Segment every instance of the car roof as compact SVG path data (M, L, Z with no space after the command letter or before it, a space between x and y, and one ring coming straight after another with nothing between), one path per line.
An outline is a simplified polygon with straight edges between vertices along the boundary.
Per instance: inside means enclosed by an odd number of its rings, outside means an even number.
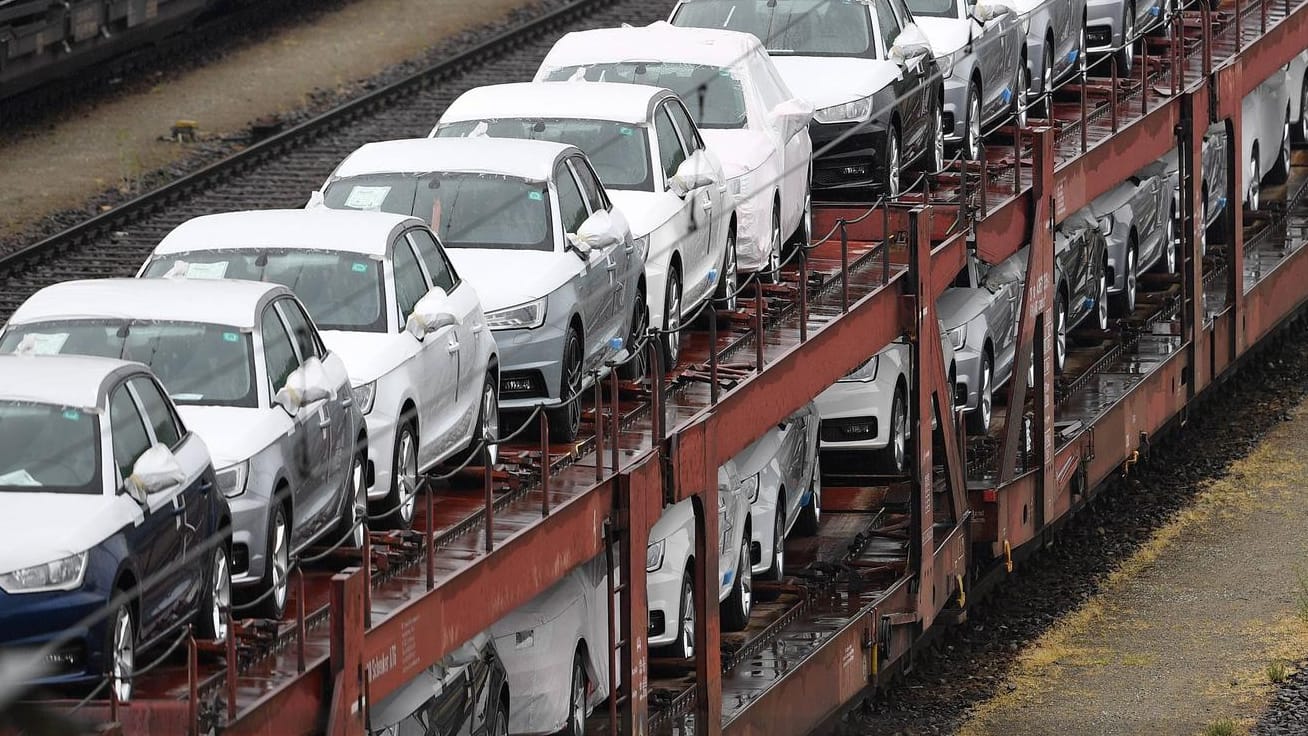
M369 143L359 148L343 161L332 175L332 179L380 173L475 172L517 177L533 181L549 181L557 159L574 152L580 154L580 150L572 146L552 142L499 138L467 137L463 138L408 139Z
M751 34L735 31L672 26L664 20L642 27L620 27L571 32L563 36L546 56L541 69L546 70L587 64L632 61L656 61L733 68L762 48L760 40Z
M0 401L29 401L50 404L88 408L96 407L108 384L116 381L121 374L148 373L148 369L140 364L109 358L74 355L0 355Z
M57 320L110 318L140 320L190 322L231 326L240 329L254 329L260 304L274 296L292 293L289 289L274 283L219 279L154 278L150 279L100 279L63 282L40 290L15 311L8 322L12 325Z
M154 250L155 255L221 249L306 248L356 253L373 256L384 256L395 236L402 230L425 224L417 217L380 212L318 208L310 210L260 210L223 213L198 217L181 224L168 234Z
M483 86L467 91L452 103L441 117L441 124L463 121L527 117L602 120L635 124L642 124L648 119L650 109L655 102L673 94L663 88L645 85L605 82L564 82L515 83Z

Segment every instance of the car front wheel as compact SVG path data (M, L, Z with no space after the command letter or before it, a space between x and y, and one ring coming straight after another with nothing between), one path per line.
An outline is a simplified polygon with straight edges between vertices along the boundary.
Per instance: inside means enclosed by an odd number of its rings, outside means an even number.
M566 334L562 356L560 398L565 404L549 411L549 427L551 440L564 443L574 441L580 429L581 411L581 392L583 380L583 353L581 337L575 328L570 328Z
M739 552L738 565L738 572L729 595L722 605L721 616L722 628L727 631L741 631L747 627L752 609L752 579L750 545L750 533L746 529Z

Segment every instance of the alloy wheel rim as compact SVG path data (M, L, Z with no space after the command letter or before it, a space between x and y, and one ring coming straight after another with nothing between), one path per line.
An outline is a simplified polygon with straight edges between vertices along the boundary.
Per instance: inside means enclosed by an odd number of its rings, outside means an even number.
M1042 87L1041 94L1045 109L1045 117L1052 118L1053 82L1053 71L1052 73L1053 60L1052 51L1047 51L1045 61L1044 68L1042 72Z
M1202 210L1202 221L1199 226L1199 233L1200 253L1201 257L1206 255L1207 247L1208 216L1209 208L1206 190L1203 195Z
M1251 209L1257 211L1259 208L1260 184L1259 167L1255 151L1255 157L1251 160L1250 171L1250 180L1249 185L1250 193L1249 200Z
M1107 298L1107 282L1106 275L1101 273L1099 280L1099 288L1096 309L1099 329L1104 330L1108 329L1109 320Z
M898 137L892 132L889 138L890 143L888 153L888 193L891 198L899 197L901 184L901 167Z
M349 502L351 506L349 519L352 527L351 537L354 547L361 547L367 532L366 525L367 493L363 480L363 460L356 456L351 465L350 478L351 497Z
M1085 21L1083 18L1083 23L1079 35L1078 66L1079 71L1084 75L1088 69L1088 51L1087 36L1085 28Z
M725 308L730 311L735 311L737 307L738 276L737 271L736 242L735 232L731 232L728 236L726 260L726 265L724 269Z
M906 431L905 412L901 403L896 403L893 418L892 437L895 466L897 472L902 472L905 466L906 450Z
M969 159L978 160L980 156L980 144L981 130L979 103L974 90L970 95L968 103L967 140L967 154Z
M1025 128L1028 123L1029 112L1027 106L1027 102L1030 86L1030 71L1020 64L1018 71L1016 88L1014 95L1016 113L1015 118L1016 125L1020 128Z
M1300 117L1299 122L1301 140L1308 141L1308 76L1306 78L1301 95Z
M130 610L124 605L118 612L114 622L112 675L113 679L112 686L115 696L119 702L127 702L131 698L134 663L134 643L133 629Z
M1129 250L1127 257L1127 262L1126 287L1127 305L1129 312L1133 313L1136 305L1136 291L1137 285L1136 258L1134 250Z
M498 452L498 442L500 429L497 398L494 386L488 382L484 388L482 409L484 420L482 430L482 439L487 443L487 450L491 464L496 463Z
M1056 315L1056 338L1055 336L1057 364L1060 371L1065 364L1067 352L1066 306L1060 298Z
M286 518L279 508L278 515L280 522L275 524L273 534L272 585L273 591L272 596L278 609L283 609L288 596L289 558L289 544Z
M749 541L748 537L742 541L739 578L741 585L741 599L743 618L748 618L752 609L752 571L750 563L749 546Z
M671 364L669 368L674 367L679 357L681 341L680 325L681 303L681 287L679 279L674 278L670 287L668 302L665 308L665 330L667 330L668 352Z
M1126 30L1123 36L1123 41L1124 57L1127 63L1126 66L1129 68L1133 66L1134 50L1135 22L1135 13L1133 7L1128 7L1128 20L1126 26Z
M227 622L225 613L230 607L231 594L229 566L225 549L220 546L215 552L211 583L213 603L211 613L213 625L211 630L215 632L217 641L225 641L228 634Z
M982 380L981 395L979 399L979 410L981 411L982 425L988 428L991 418L992 407L991 376L992 368L988 363L984 365L982 373Z
M778 506L774 524L774 537L773 544L774 570L775 580L780 581L784 575L784 527L785 523L783 510Z
M1289 111L1287 107L1287 116L1283 131L1283 138L1281 148L1281 157L1284 173L1288 174L1291 164L1291 126L1289 120Z
M1175 219L1169 217L1166 235L1167 239L1166 262L1167 273L1176 273L1177 269L1177 262L1178 244L1176 234Z
M585 678L574 673L574 690L573 694L574 706L572 716L574 733L579 734L584 733L585 711L586 707L585 698Z
M781 255L781 228L779 212L774 211L772 221L772 246L769 254L767 267L769 278L775 281L780 281Z
M412 520L415 512L418 483L418 473L416 451L416 443L411 431L406 430L401 438L400 453L401 466L400 489L400 516L406 523Z
M812 494L811 503L814 519L820 521L821 511L821 490L822 492L821 482L820 453L815 457L814 466L813 477L811 481L811 492Z
M693 595L693 584L686 580L683 584L682 597L681 629L683 644L683 649L688 658L694 657L695 648L695 629Z
M933 156L932 166L933 172L938 172L944 169L945 163L945 144L943 126L943 115L938 104L935 113L935 121L932 157Z

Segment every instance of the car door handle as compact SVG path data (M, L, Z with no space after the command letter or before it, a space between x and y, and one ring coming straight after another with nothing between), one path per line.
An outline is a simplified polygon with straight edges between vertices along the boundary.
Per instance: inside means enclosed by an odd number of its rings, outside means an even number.
M202 478L198 486L199 492L203 495L207 494L214 488L214 482L207 478Z
M447 345L447 351L452 354L458 352L461 346L461 344L456 340L451 340Z
M325 415L321 415L318 426L321 428L325 428L330 426L332 422L331 418Z
M624 248L624 253L630 253L634 252L635 248L634 243L628 242Z
M480 334L484 329L484 324L480 323L472 325L471 332L473 334Z
M611 272L618 270L618 264L615 262L610 262L606 265L606 269Z

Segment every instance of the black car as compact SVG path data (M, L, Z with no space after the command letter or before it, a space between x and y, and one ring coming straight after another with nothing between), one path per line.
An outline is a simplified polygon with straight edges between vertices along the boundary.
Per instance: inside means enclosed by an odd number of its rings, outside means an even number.
M480 634L370 709L367 732L372 736L502 736L508 733L510 700L506 671L489 636Z

